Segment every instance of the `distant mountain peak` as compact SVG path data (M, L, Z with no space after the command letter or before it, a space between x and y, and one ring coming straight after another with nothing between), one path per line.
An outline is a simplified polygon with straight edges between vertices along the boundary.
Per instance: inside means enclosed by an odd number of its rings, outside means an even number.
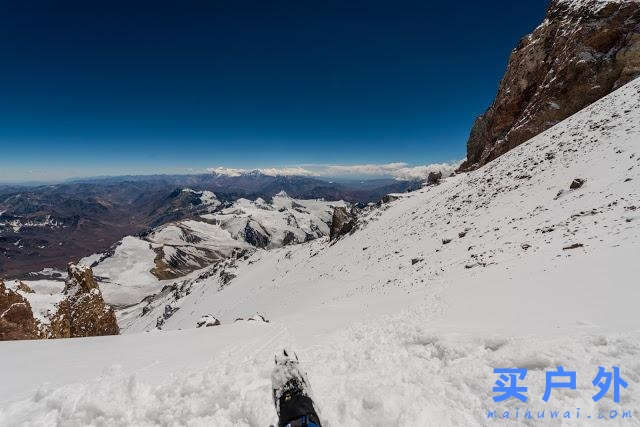
M275 194L274 198L275 197L290 198L286 191L282 190Z

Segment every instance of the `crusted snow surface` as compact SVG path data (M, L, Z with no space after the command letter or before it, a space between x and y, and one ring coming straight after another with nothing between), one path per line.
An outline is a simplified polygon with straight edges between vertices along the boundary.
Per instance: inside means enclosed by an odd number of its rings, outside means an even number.
M451 426L481 426L495 424L487 419L487 410L547 410L545 421L518 419L517 425L590 425L585 417L631 409L631 419L609 421L607 425L640 425L640 318L637 314L640 241L640 83L638 79L480 169L416 191L366 214L356 232L330 244L325 237L302 245L257 252L231 269L236 277L221 288L217 277L202 278L180 302L180 309L164 323L168 330L108 337L40 342L0 343L4 382L0 392L0 425L180 425L263 426L275 422L270 379L274 355L284 347L296 351L309 378L324 426ZM497 404L493 402L494 368L527 368L528 403L513 399ZM598 391L591 383L599 367L618 366L628 387L620 391L620 403L614 403L610 394L595 403L591 397ZM577 373L577 390L554 389L549 402L542 402L546 372L560 365ZM549 420L549 410L574 411L579 407L582 420ZM221 320L220 327L194 329L196 320L208 313ZM232 322L254 312L263 312L270 322ZM568 188L576 177L585 180L580 188Z
M119 242L111 256L105 258L92 268L94 275L98 281L104 299L107 304L120 305L133 304L148 295L158 291L163 286L154 275L150 272L155 266L154 260L156 255L152 248L150 243L137 237L127 236ZM86 265L95 258L92 256L90 260L84 260L80 263Z

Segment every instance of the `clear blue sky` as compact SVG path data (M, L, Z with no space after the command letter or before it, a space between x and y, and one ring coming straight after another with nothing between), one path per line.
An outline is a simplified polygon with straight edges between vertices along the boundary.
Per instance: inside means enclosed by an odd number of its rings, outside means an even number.
M457 1L453 2L407 1L279 1L205 0L177 2L64 2L5 2L0 18L0 180L50 179L103 174L198 171L211 166L245 167L402 162L421 164L463 158L470 125L492 101L512 47L542 20L547 2L540 0Z

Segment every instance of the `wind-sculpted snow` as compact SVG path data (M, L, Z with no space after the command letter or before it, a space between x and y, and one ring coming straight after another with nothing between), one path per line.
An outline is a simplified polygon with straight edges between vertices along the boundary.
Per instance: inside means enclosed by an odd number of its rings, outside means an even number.
M637 315L640 239L640 85L638 79L480 169L399 197L360 216L357 231L329 244L327 237L299 245L258 252L226 262L225 275L205 269L191 273L188 291L176 299L180 286L161 298L141 317L139 311L127 322L125 336L68 342L17 343L4 349L5 386L0 389L0 424L40 421L44 425L170 425L263 426L276 421L269 384L274 354L284 346L297 352L311 384L325 425L480 426L506 423L486 419L489 411L547 410L545 421L518 419L520 425L549 425L549 410L574 411L569 425L588 424L574 419L576 407L584 417L621 409L633 411L630 419L609 421L609 425L640 425L640 319ZM500 403L493 402L494 368L527 368L528 403L513 399ZM628 387L622 390L619 405L608 396L595 402L593 380L599 366L618 366ZM577 390L554 389L549 403L542 400L546 372L561 366L577 373ZM199 319L209 313L222 323L215 327L195 329ZM161 331L155 331L155 320L167 310L160 300L172 304ZM233 322L260 312L271 322ZM48 367L54 360L65 360L55 370ZM582 186L571 185L579 177Z

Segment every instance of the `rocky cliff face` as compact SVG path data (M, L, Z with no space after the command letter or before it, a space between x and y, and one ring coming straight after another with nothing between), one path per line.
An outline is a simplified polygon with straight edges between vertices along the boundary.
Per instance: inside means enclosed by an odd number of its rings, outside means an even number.
M67 296L59 305L58 310L51 322L49 337L54 338L83 337L109 335L117 335L119 330L113 309L105 304L100 290L93 276L91 268L69 263L68 268L68 278L63 293Z
M471 170L483 165L547 129L640 75L640 0L552 0L548 8L546 18L533 32L522 39L510 56L506 72L499 86L498 93L491 107L474 122L467 145L467 161L461 166L460 170Z
M17 292L7 288L4 282L0 279L0 341L5 340L33 339L38 338L38 329L32 313L31 307L27 299Z
M92 270L88 267L69 264L68 269L68 279L63 291L64 297L59 300L51 314L37 320L29 300L29 294L35 293L26 284L19 282L15 289L10 288L0 279L0 341L5 340L33 339L44 338L63 338L97 336L118 334L119 330L113 309L105 304L100 290L93 276Z
M332 220L330 228L330 240L334 240L352 231L356 225L357 221L357 217L353 210L349 211L346 207L335 207L333 213Z

